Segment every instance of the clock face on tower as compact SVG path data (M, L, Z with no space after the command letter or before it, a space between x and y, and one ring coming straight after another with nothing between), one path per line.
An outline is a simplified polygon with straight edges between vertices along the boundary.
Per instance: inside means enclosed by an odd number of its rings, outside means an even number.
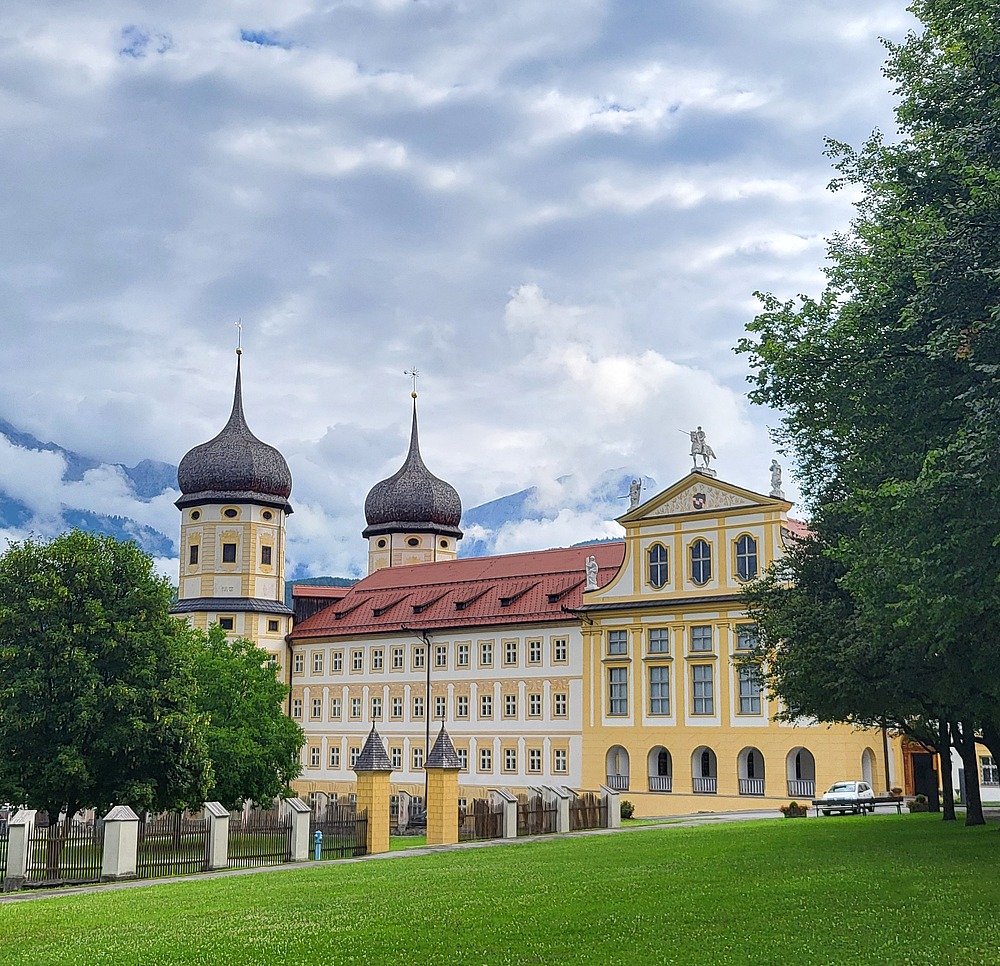
M704 509L706 502L706 493L694 493L692 501L694 509L699 510Z

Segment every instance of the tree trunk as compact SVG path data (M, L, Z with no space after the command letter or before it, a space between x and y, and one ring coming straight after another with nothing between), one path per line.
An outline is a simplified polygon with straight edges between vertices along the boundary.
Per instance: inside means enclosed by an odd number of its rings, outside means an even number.
M966 782L966 826L976 826L985 824L981 798L975 735L975 729L968 721L958 724L954 737L963 762Z
M952 779L951 756L951 743L949 725L947 721L941 720L939 724L939 739L938 743L939 763L942 787L942 805L944 821L956 821L954 788Z

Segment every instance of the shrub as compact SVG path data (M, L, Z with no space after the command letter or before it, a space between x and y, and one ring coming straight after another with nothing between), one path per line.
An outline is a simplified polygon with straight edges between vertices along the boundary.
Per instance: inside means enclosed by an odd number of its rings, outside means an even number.
M620 803L620 815L622 819L631 819L634 813L634 804L627 800L622 800Z

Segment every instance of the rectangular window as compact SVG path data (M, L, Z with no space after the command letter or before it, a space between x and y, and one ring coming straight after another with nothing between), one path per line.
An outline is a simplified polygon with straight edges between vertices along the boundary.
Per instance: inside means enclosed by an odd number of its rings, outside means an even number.
M624 667L613 667L608 669L608 702L609 714L613 716L626 716L628 712L628 669Z
M270 633L275 633L279 631L279 621L276 619L269 619L267 622L267 631Z
M423 669L425 666L426 656L424 646L420 645L414 645L412 651L412 665L413 669Z
M223 543L222 548L223 551L222 558L223 563L236 563L236 555L237 545L234 543Z
M440 644L435 646L435 668L442 669L447 667L447 645Z
M491 667L493 663L493 643L489 641L480 642L480 667Z
M317 746L310 746L310 767L318 768L320 764L320 748Z
M738 624L736 630L736 648L739 650L753 650L757 645L757 628L755 624Z
M456 718L468 718L469 714L469 699L468 695L459 695L456 699Z
M649 667L649 715L656 715L665 716L670 714L670 700L669 667L664 665Z
M567 772L568 764L568 755L566 749L555 749L553 753L553 771L557 774L562 774Z
M371 697L371 720L381 720L383 704L381 697Z
M362 701L360 697L351 698L350 718L354 720L358 720L361 718L362 708Z
M404 665L404 651L403 647L393 647L391 652L392 668L394 670L401 670Z
M667 628L650 628L648 631L648 653L665 654L669 653L669 632Z
M312 669L314 674L320 674L323 672L324 662L324 651L313 651L313 665Z
M709 625L691 626L691 652L711 652L713 649L713 628Z
M748 667L740 667L738 671L739 691L739 713L745 715L761 715L761 689L759 677L756 669Z
M300 721L302 717L302 700L297 698L292 700L292 718Z
M350 767L354 768L360 755L360 746L351 746L349 750L350 763Z
M564 664L568 662L568 638L555 638L552 642L553 653L552 660L554 664Z
M329 767L332 769L340 769L340 748L336 746L334 747L330 747L329 752Z
M193 565L197 565L199 561L199 545L193 543L189 548L189 563Z
M268 546L261 546L261 565L270 566L272 562L272 547Z
M503 768L504 772L517 772L517 753L516 748L506 747L503 751Z
M341 698L331 698L330 703L330 718L338 721L341 717Z
M608 655L627 655L627 631L623 630L612 630L608 632Z
M517 694L504 694L504 718L517 718Z
M390 713L391 719L398 720L402 718L403 710L403 699L399 696L395 696L391 698Z
M402 748L398 746L392 746L390 749L390 762L393 769L398 770L402 768Z
M492 772L492 750L488 748L481 748L479 751L479 772Z
M424 763L424 748L419 746L411 748L412 766L412 770L419 770L423 769Z
M561 692L553 694L553 717L564 718L568 716L568 694Z
M311 712L310 717L314 720L319 720L322 716L322 698L313 698L311 701Z
M384 652L382 648L374 648L371 652L371 667L373 671L382 671L384 663Z
M351 654L351 666L352 672L359 672L363 670L363 660L364 652L360 649L352 649Z
M468 748L457 748L456 752L460 762L461 770L464 771L468 771Z
M535 665L540 664L542 659L542 640L530 640L528 643L528 663Z
M480 719L487 719L492 718L492 695L486 694L480 695L480 711L479 715Z
M438 695L440 696L435 696L435 716L436 720L444 720L446 717L446 697Z
M234 617L220 617L218 622L221 629L229 631L234 630Z
M295 653L293 659L293 673L298 674L304 673L304 655L301 653Z
M331 652L331 661L332 671L335 673L342 673L344 665L344 652L341 650L335 650Z
M470 643L458 643L456 646L456 665L460 668L466 668L470 666Z
M709 665L693 665L691 669L692 679L693 713L697 715L709 715L714 714L714 694L713 667Z
M515 640L509 640L504 642L504 665L509 666L517 665L518 653L518 642Z
M423 696L414 696L412 704L412 717L416 719L423 719L425 711L424 700Z
M542 697L541 693L531 693L528 697L528 716L534 718L540 717L542 710Z
M528 773L537 773L541 772L541 765L542 753L541 749L536 748L528 749Z

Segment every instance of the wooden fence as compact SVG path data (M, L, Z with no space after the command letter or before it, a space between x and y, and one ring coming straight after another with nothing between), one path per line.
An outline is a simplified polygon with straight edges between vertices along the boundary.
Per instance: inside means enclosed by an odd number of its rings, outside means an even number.
M523 795L518 795L517 816L517 832L519 836L555 833L557 827L558 815L558 806L553 802L547 804L539 793L531 796Z
M86 883L99 881L101 877L103 845L102 827L98 824L87 824L68 821L49 826L34 826L28 841L29 853L26 877L26 886L47 886Z
M465 808L459 808L458 817L458 827L459 841L471 841L498 838L503 837L503 806L499 804L495 805L487 799L475 799L468 803Z
M175 811L155 816L148 816L138 824L138 849L136 863L136 877L141 878L189 874L203 871L208 867L209 822L204 818L194 818Z
M578 794L569 803L570 829L573 831L608 827L608 802L595 792L583 792Z
M241 868L281 864L290 860L292 849L292 822L290 814L282 815L279 809L255 809L231 813L229 825L228 864L230 868Z
M368 817L367 810L357 810L354 802L345 805L332 804L314 810L310 818L310 857L315 859L315 840L317 831L322 833L320 859L329 859L363 856L367 854L367 839Z

